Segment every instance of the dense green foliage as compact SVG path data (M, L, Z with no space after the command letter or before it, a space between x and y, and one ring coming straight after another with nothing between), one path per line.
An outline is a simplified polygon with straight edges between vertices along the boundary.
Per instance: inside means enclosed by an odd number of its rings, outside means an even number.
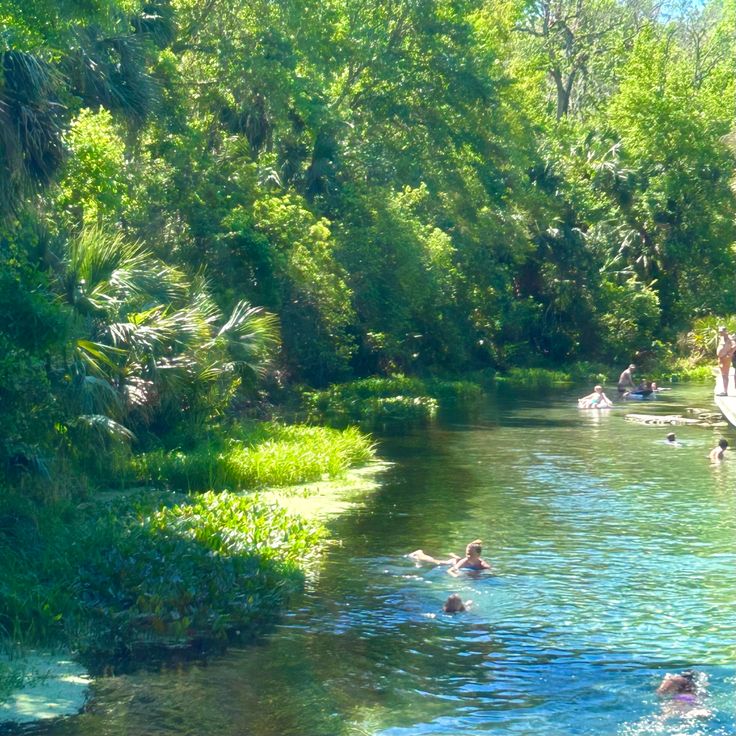
M176 503L153 496L132 501L125 499L103 508L55 508L53 513L37 511L21 504L4 502L1 511L5 531L12 518L13 532L0 537L4 573L0 625L4 634L20 642L69 642L87 652L122 653L136 646L185 643L195 638L214 639L273 616L273 609L301 583L304 560L315 551L320 531L255 498L210 493Z
M441 402L451 400L471 400L480 398L481 390L479 384L467 381L424 380L399 374L383 378L370 378L332 386L326 390L307 392L304 403L312 420L342 423L353 421L365 422L370 425L387 420L410 421L426 421L435 415Z
M669 375L693 375L692 363L712 357L717 320L735 313L733 119L736 6L733 0L669 3L626 0L0 0L0 483L7 508L0 526L0 549L8 583L1 590L0 632L11 638L99 640L109 652L149 635L175 639L236 626L275 602L313 534L252 501L209 495L179 507L70 512L96 489L141 482L181 491L236 490L333 476L373 456L370 441L358 433L242 422L272 418L272 406L297 386L314 421L428 419L448 396L474 398L477 388L430 379L474 371L533 388L601 374L600 363L663 365Z
M730 276L734 236L731 149L735 5L729 0L671 7L646 0L488 0L207 2L179 0L103 0L60 3L1 1L0 151L1 383L0 461L9 480L28 484L30 476L104 472L104 458L128 441L144 449L173 432L192 436L235 406L253 402L259 375L272 391L294 381L320 388L337 380L401 371L409 374L558 366L579 360L671 362L676 337L687 333L694 318L736 312ZM397 407L379 397L368 413L392 415Z

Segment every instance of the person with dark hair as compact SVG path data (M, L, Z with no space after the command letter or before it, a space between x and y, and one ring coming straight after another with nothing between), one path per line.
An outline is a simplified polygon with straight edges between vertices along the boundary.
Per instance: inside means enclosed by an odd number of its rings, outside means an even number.
M472 601L463 602L461 597L456 594L451 594L447 599L443 605L443 611L446 613L452 613L465 612Z
M701 682L706 676L698 675L692 671L688 670L677 674L667 673L656 690L656 694L665 701L666 715L676 715L692 717L707 717L711 715L710 711L702 706Z
M717 446L711 450L709 456L710 460L714 463L723 460L725 456L725 452L728 448L729 444L727 440L722 437L719 441Z

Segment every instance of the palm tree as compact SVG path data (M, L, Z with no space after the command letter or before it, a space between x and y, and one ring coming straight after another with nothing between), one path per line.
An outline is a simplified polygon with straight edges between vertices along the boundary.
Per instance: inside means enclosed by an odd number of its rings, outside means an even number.
M240 300L226 319L210 295L205 281L200 277L190 281L183 272L163 263L141 244L128 242L121 234L90 227L69 243L62 255L58 281L63 298L70 307L72 341L69 360L64 366L68 386L69 406L77 408L73 426L121 440L129 440L136 425L149 424L164 414L172 423L181 418L182 411L197 415L200 422L222 408L222 397L229 398L244 378L252 385L264 372L270 355L278 343L277 318Z

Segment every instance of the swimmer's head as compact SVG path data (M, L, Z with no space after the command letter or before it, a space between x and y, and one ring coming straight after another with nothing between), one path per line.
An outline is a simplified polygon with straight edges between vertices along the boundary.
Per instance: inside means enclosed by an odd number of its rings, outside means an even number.
M479 538L469 543L466 547L466 555L470 556L475 555L479 556L482 552L482 542Z
M676 441L676 437L675 433L668 433L667 436L667 440L670 442L674 442Z
M695 693L697 688L695 673L691 671L685 671L678 674L666 673L656 692L661 695L675 695L689 693Z
M728 441L724 438L723 438L719 440L718 444L720 448L724 450L728 448L729 444Z
M443 610L448 613L464 612L466 610L462 600L459 595L455 594L451 594L445 602L443 606Z

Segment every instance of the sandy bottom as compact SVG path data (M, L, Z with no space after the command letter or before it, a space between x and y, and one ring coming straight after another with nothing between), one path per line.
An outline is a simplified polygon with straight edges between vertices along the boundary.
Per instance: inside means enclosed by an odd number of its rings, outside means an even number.
M373 462L366 466L349 471L344 478L320 481L308 484L270 490L260 494L262 499L276 503L292 513L307 519L320 520L344 513L366 501L367 494L381 486L376 476L389 467L389 463Z
M26 683L23 688L10 694L7 699L0 703L0 723L27 723L39 720L74 714L80 711L84 706L91 680L87 672L82 666L63 655L53 655L30 654L24 657L4 660L25 674Z

